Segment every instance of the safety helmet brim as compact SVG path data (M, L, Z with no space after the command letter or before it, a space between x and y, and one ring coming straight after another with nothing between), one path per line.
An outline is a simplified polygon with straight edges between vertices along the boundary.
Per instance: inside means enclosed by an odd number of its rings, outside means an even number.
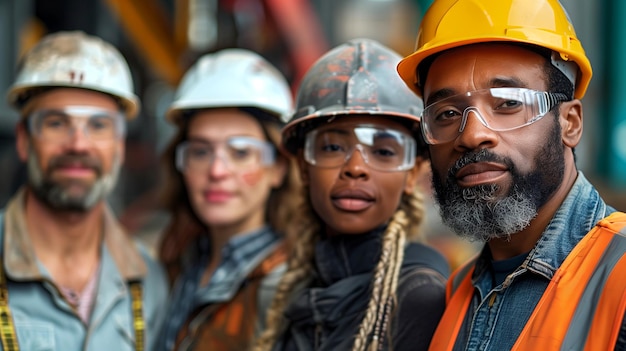
M357 115L370 115L374 116L387 117L403 125L410 131L412 136L418 141L421 139L421 133L419 128L420 118L415 115L400 112L363 110L353 109L345 109L345 110L329 112L329 113L318 112L292 120L282 129L283 140L282 149L289 154L296 155L304 140L305 135L312 130L317 128L326 123L329 123L343 117L351 117Z
M7 93L6 97L9 104L19 110L24 107L25 103L43 90L63 87L85 89L110 95L119 102L125 115L130 119L139 114L140 102L134 91L133 81L130 69L124 57L114 46L98 37L89 35L81 31L62 31L49 34L44 37L25 54L19 65L15 80Z
M503 37L493 36L491 37L469 38L468 39L445 43L434 46L426 47L426 46L401 60L398 64L397 69L398 73L407 86L420 97L423 98L423 93L419 84L418 70L421 63L428 58L444 51L469 45L483 43L491 43L495 42L525 45L534 45L540 47L549 49L569 58L575 58L579 69L575 91L575 98L583 98L590 81L592 74L591 64L586 57L582 57L575 52L566 52L561 48L540 43L534 43L522 39L518 40L508 37Z
M44 83L18 85L14 85L7 94L7 102L16 109L20 110L28 100L40 90L50 88L66 88L83 89L105 94L109 95L119 103L122 111L128 120L135 118L138 114L140 109L140 100L135 96L122 96L119 92L111 91L107 91L101 87L96 86L84 85L66 84L55 82L48 85Z
M419 124L423 101L408 89L395 71L401 55L372 39L358 38L349 41L330 50L316 61L307 72L300 84L296 101L296 111L283 131L283 148L293 156L303 144L304 136L307 132L323 123L327 123L341 116L366 115L386 116L395 120L406 127L416 139L420 139Z
M574 83L576 99L583 97L591 79L592 69L581 43L576 34L568 14L558 0L436 0L428 9L422 19L417 36L415 52L401 60L397 66L398 73L407 86L421 97L423 87L419 86L424 77L418 77L422 70L421 65L428 58L444 51L467 45L490 42L509 43L515 45L528 45L550 50L558 55L550 55L551 62Z
M293 108L293 98L290 86L281 72L264 58L255 52L238 48L230 48L201 56L185 74L178 87L173 100L165 116L168 121L175 124L189 111L219 108L251 108L258 109L276 117L277 122L285 122L292 112Z

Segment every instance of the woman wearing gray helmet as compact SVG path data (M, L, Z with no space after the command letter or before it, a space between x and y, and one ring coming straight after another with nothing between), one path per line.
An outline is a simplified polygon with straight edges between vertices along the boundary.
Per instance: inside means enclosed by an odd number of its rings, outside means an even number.
M319 59L306 75L298 92L296 113L283 130L283 147L297 159L308 199L297 223L287 231L294 242L288 265L268 315L268 327L256 344L256 350L426 350L444 307L444 286L449 267L442 255L418 241L423 237L419 228L424 214L422 194L415 188L424 160L425 148L419 132L419 118L422 102L405 87L395 70L399 55L374 41L361 39L338 46Z

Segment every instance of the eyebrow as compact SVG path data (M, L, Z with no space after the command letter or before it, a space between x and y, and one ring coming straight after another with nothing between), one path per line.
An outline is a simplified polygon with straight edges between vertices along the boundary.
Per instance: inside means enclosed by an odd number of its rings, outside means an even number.
M507 87L524 88L528 88L528 83L527 83L520 79L516 77L508 77L504 78L500 77L496 77L490 80L490 87Z
M436 102L451 96L457 95L458 94L455 90L447 88L445 88L436 91L428 97L428 100L427 100L425 105L427 106L432 104Z
M191 142L199 144L203 144L207 146L212 146L214 143L214 141L209 140L202 137L190 136L186 139L187 142Z
M381 132L377 132L373 135L374 139L378 140L379 139L398 139L397 135L388 131L379 131Z
M489 87L504 87L527 88L528 84L522 80L516 77L494 77L489 82ZM443 88L432 93L428 98L425 105L427 106L432 104L443 99L456 95L461 94L454 89L448 88Z

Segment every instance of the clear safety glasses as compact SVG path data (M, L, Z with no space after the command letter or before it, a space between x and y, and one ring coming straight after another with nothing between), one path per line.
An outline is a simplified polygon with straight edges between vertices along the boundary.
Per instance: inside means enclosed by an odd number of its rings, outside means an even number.
M187 141L178 145L176 151L176 166L179 171L183 172L192 171L205 172L209 170L218 156L222 162L224 162L227 168L234 172L257 169L263 166L270 166L274 164L275 160L275 149L272 143L249 137L231 137L223 142L217 143L211 143L200 141Z
M397 130L381 128L370 126L359 126L352 128L330 127L314 130L305 135L304 158L306 162L317 167L328 168L341 167L351 158L355 150L359 151L366 164L371 168L380 171L392 172L399 171L405 171L412 168L415 163L415 140L410 136Z
M564 94L539 91L522 88L505 88L493 88L468 92L448 97L429 105L423 110L421 124L424 137L429 144L439 144L454 140L464 129L467 122L468 115L472 112L484 126L494 131L509 131L529 125L539 120L555 106L560 102L571 100Z
M93 141L109 141L121 138L125 135L125 122L124 117L120 112L89 106L68 106L60 109L44 109L36 110L28 116L28 127L31 134L40 139L53 142L65 142L73 137L78 129L82 131L83 135Z

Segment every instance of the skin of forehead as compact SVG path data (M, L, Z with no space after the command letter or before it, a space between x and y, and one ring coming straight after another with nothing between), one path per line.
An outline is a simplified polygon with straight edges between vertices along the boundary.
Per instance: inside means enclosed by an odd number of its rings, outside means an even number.
M546 90L546 85L544 73L545 58L535 52L519 46L507 44L496 44L491 43L470 45L453 49L442 54L434 60L429 69L424 88L424 97L429 105L429 96L440 89L452 89L456 94L489 88L494 86L494 82L498 79L507 80L516 80L520 82L519 87L525 87L540 90ZM437 86L432 85L436 82Z

